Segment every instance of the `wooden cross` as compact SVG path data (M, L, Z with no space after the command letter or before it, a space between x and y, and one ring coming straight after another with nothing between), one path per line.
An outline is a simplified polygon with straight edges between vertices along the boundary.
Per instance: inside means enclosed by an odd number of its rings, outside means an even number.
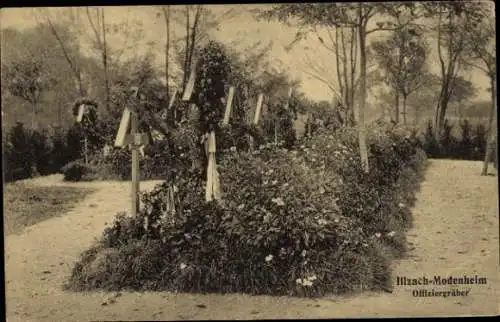
M118 131L115 140L115 147L123 147L128 145L143 146L149 144L149 136L145 133L134 133L131 129L131 125L133 117L134 112L132 112L129 108L125 108L123 112L122 117Z
M257 104L254 118L254 122L253 122L256 126L258 123L260 118L261 110L263 102L263 93L259 94Z
M83 117L85 110L86 105L82 104L79 107L77 118L77 122L80 123L82 122L83 118Z
M232 102L234 97L235 87L233 86L232 85L229 89L228 98L226 103L225 116L224 114L223 125L225 126L229 124L230 114L231 114Z
M131 171L132 179L132 191L131 195L132 199L132 206L131 212L133 216L136 216L139 209L139 198L140 184L139 169L139 150L149 143L149 136L144 133L137 133L138 127L137 112L125 107L115 141L115 147L122 147L130 144L132 152L132 167ZM137 97L137 89L133 94Z

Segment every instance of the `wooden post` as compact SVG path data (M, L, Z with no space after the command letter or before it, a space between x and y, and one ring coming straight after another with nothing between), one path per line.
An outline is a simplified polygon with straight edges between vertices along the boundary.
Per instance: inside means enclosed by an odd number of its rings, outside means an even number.
M263 100L263 94L259 94L257 104L254 118L254 122L252 122L256 125L258 124L260 117Z
M235 88L232 85L229 89L228 98L226 104L225 114L224 117L223 121L223 125L226 126L230 123L229 122L231 111Z
M84 133L84 161L87 166L88 163L88 150L87 133ZM83 104L82 103L79 107L77 117L77 122L80 123L83 121L84 114L86 106Z
M125 143L126 138L128 130L129 130L131 114L132 114L130 109L126 107L123 113L117 134L114 145L116 146L114 147L122 147Z
M173 93L170 99L167 111L169 111L172 109L176 99L178 93L178 89L176 88ZM177 109L176 107L173 111L173 117L174 121L177 121ZM165 114L165 117L162 118L166 119L167 118Z
M131 204L131 212L133 216L136 216L139 209L140 176L139 167L139 153L145 145L149 144L149 137L148 133L138 133L138 117L136 108L131 109L126 107L123 112L122 117L115 141L115 147L122 147L130 145L132 155L131 178L132 185L131 194L132 201ZM127 134L129 127L130 129L130 134Z
M498 149L493 150L492 141L493 143L497 134L497 128L496 123L497 115L496 84L496 80L492 78L490 79L491 87L491 100L492 104L490 109L490 113L488 121L488 125L486 141L485 156L483 163L483 168L481 174L484 176L488 174L488 166L493 153L497 153L496 159L498 162ZM495 165L498 171L497 163L496 165ZM496 144L498 145L498 141Z
M168 109L172 108L173 105L175 101L178 91L178 89L176 88L173 93L171 97L169 102Z
M79 106L77 117L77 121L78 123L82 122L84 113L85 111L85 104L84 106L83 104Z
M133 216L136 216L139 209L139 191L140 187L139 174L139 158L138 143L136 139L136 135L138 126L137 115L135 108L131 114L131 123L130 121L131 129L131 136L134 140L131 142L132 156L132 168L131 172L132 180L132 190L131 194L132 200L132 207L131 211Z
M254 125L257 125L259 122L261 111L262 106L263 102L263 93L259 94L257 104L253 122ZM250 134L249 136L249 144L250 150L251 152L254 148L254 140L252 136Z
M84 154L85 164L88 165L88 145L87 136L85 133L84 138Z
M274 129L274 141L275 145L278 145L278 120L275 120Z

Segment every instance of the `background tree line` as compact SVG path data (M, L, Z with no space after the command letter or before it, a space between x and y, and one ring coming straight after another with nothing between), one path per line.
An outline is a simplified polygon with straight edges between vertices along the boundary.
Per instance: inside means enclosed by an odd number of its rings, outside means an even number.
M255 10L260 19L276 20L300 28L291 46L306 38L316 38L319 44L332 53L331 62L315 62L311 59L305 59L305 68L311 76L324 82L332 91L334 99L331 105L345 115L346 123L357 123L361 156L365 164L365 170L369 172L365 131L365 115L370 110L366 104L369 93L378 89L378 97L389 106L387 113L392 122L406 124L408 120L408 104L413 99L426 97L425 101L418 100L413 104L415 124L420 119L423 105L432 106L432 130L434 139L439 143L448 130L446 119L451 103L460 104L475 95L474 85L464 77L472 68L481 69L490 79L491 100L486 124L488 146L496 138L494 122L496 111L495 37L494 14L488 3L476 1L454 2L414 2L378 3L286 4L274 5L271 9ZM432 61L429 54L431 45L437 52L437 61ZM432 62L438 64L438 74L431 73L429 66ZM384 39L368 42L374 35L385 35ZM490 155L485 155L485 169ZM376 116L385 117L379 109Z
M130 86L141 87L141 129L150 132L155 130L166 135L189 116L189 105L178 101L174 104L166 121L159 117L161 111L166 110L174 92L182 93L192 69L198 60L200 51L210 40L209 31L235 13L231 10L217 16L202 6L164 6L156 8L157 18L164 21L166 30L164 67L160 68L154 62L159 53L148 47L143 55L134 54L133 44L145 33L139 21L133 21L117 24L107 22L105 10L100 8L61 8L64 18L55 20L53 12L41 9L35 16L38 22L37 27L21 30L8 28L2 30L2 80L3 124L4 152L8 178L28 177L38 173L44 174L56 172L66 163L82 157L81 141L84 130L75 122L74 105L76 100L84 98L97 102L97 120L93 127L96 134L89 144L90 153L100 155L105 144L112 145L124 107L129 104ZM286 72L272 68L269 57L270 44L256 42L244 51L225 46L231 59L231 76L230 83L237 87L233 107L233 122L249 122L254 112L258 94L264 94L263 124L270 139L275 139L274 124L279 121L277 105L286 104L284 99L289 89L293 88L294 107L305 101L305 96L299 92L299 83ZM41 158L30 157L35 149L41 150L59 160L50 160L51 167L38 164ZM110 35L119 35L124 41L118 45L109 43ZM41 137L42 148L34 148L38 144L26 144L30 140L36 142L35 137ZM12 175L13 171L23 175ZM24 153L28 148L32 153ZM67 153L61 150L73 150Z
M332 122L358 128L361 155L366 155L367 150L364 126L367 120L389 117L395 123L423 123L432 111L432 131L436 141L440 143L451 108L455 117L487 116L486 137L491 143L495 136L496 95L495 36L494 19L486 4L479 2L467 1L454 3L417 3L297 4L274 5L257 11L258 18L275 19L298 27L299 31L291 47L305 38L317 38L318 44L330 52L333 60L319 63L309 56L304 59L305 72L328 85L332 92L332 102L314 102L299 93L300 82L291 78L287 72L277 70L269 58L271 44L258 42L242 50L230 49L234 82L237 87L234 114L244 116L252 113L258 93L264 93L266 100L263 114L272 121L263 120L264 126L272 132L279 114L274 107L288 89L292 86L298 113L306 115L306 131L316 122ZM152 44L145 44L140 56L134 48L145 32L141 22L131 18L119 23L110 23L104 8L60 8L62 18L55 19L54 11L40 9L35 16L39 24L30 30L2 29L2 75L3 129L7 130L20 121L32 130L52 132L57 128L66 131L74 126L74 117L70 112L75 99L89 96L98 103L98 128L102 140L93 143L95 151L112 142L123 107L127 104L128 87L142 86L148 102L144 119L148 130L154 128L164 134L187 116L189 104L175 104L171 112L171 124L161 124L156 113L167 106L175 90L183 92L190 74L199 58L198 54L211 38L211 31L220 27L224 21L238 16L240 8L229 9L217 15L205 6L155 6L157 19L165 25L164 53L153 50ZM471 106L470 99L477 93L474 84L464 76L473 68L483 71L490 78L491 106ZM160 68L154 62L159 55L164 55L164 66ZM379 104L367 104L368 95L377 96ZM430 47L437 48L437 60L430 53ZM431 72L431 64L438 64L438 74ZM372 34L381 36L374 40Z

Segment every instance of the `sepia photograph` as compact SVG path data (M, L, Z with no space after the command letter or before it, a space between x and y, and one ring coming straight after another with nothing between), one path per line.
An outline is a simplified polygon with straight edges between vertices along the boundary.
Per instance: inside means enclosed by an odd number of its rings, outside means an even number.
M4 7L0 9L1 93L5 315L8 322L243 320L500 316L500 267L495 2L462 0L458 1L241 3L39 7Z

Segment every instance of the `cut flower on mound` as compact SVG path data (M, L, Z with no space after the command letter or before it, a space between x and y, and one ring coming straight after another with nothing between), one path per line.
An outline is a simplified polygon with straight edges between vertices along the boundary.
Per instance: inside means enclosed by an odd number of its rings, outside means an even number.
M418 185L425 157L408 147L395 147L394 152L371 155L373 164L380 167L391 166L389 179L385 168L376 168L368 175L363 173L357 153L355 132L346 130L333 135L320 133L311 139L301 143L303 147L293 151L277 147L265 146L254 152L226 153L218 162L222 192L222 201L205 203L204 198L204 183L200 176L185 177L176 183L178 190L176 196L179 207L174 215L167 212L167 183L158 186L151 192L143 195L143 209L135 219L121 215L111 227L106 229L101 243L86 253L75 267L69 285L70 289L83 290L100 288L110 290L127 289L179 291L184 292L239 292L255 294L309 296L388 288L390 281L390 262L393 256L404 253L404 234L396 233L408 226L408 209L397 207L400 202L411 205L411 199ZM376 152L386 147L384 140L395 141L400 135L390 136L391 132L387 130L374 139L372 149ZM90 273L89 267L103 267L93 262L102 260L101 252L114 254L100 274ZM403 153L414 153L399 163L391 163ZM380 238L372 237L379 232Z

